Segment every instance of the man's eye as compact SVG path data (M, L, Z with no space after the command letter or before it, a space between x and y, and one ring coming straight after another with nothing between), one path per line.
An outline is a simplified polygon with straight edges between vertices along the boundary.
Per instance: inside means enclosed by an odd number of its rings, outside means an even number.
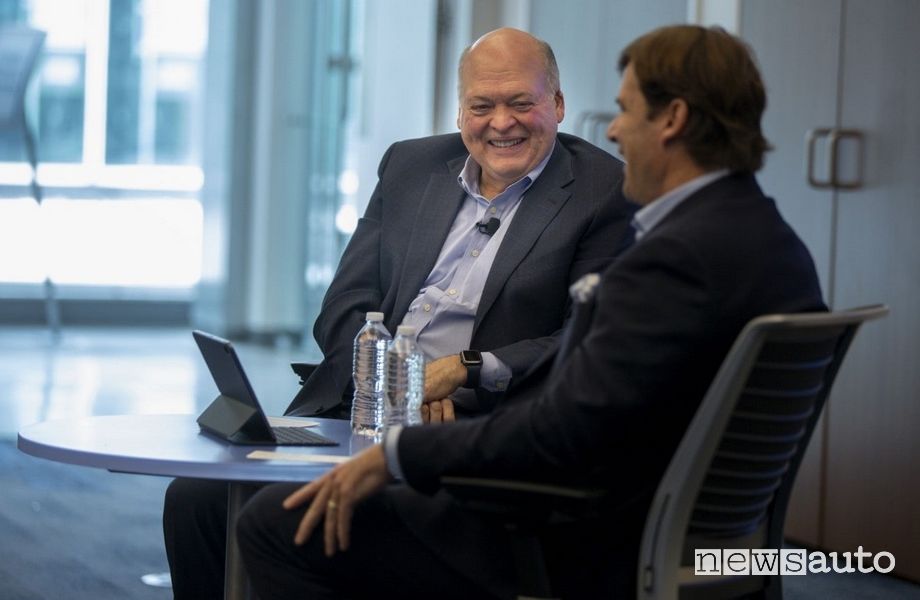
M524 111L528 110L533 107L534 103L530 102L518 102L513 105L515 109L520 111Z
M482 114L486 113L489 109L489 105L472 105L469 110L475 114Z

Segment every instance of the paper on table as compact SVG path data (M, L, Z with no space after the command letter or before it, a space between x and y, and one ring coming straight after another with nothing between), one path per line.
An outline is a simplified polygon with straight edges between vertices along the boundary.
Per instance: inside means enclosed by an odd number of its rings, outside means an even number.
M256 450L248 453L247 458L251 459L272 460L281 460L303 462L333 463L335 464L345 462L351 458L346 456L315 454L297 453L292 452L272 451Z
M304 417L276 416L268 416L269 426L276 427L314 427L318 425L316 421L311 421Z

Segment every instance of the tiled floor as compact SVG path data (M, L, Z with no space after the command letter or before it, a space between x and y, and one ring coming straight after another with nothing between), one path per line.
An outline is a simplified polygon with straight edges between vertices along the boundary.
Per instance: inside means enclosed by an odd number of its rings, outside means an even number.
M39 421L88 415L160 413L198 413L216 396L217 391L195 346L189 329L64 328L56 341L44 328L0 327L0 438L11 439L22 426ZM297 349L275 349L237 343L238 351L256 392L269 414L281 414L298 389L298 380L289 367L291 360L306 360L304 354Z

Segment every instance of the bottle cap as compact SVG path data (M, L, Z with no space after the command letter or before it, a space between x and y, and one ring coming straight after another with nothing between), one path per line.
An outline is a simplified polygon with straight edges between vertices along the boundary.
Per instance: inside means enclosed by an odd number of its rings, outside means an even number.
M382 322L384 318L384 313L380 312L366 312L366 320L371 321Z
M408 325L399 325L397 328L397 335L414 336L416 331L414 326Z

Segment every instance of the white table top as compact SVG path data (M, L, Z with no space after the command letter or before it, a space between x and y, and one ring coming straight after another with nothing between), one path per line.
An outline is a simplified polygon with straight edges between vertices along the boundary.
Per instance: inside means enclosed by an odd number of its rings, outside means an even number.
M244 446L231 444L200 433L195 415L110 415L41 422L24 428L18 434L18 448L27 454L59 462L107 469L111 471L174 477L178 476L233 481L310 481L332 468L333 464L249 459L245 456L254 450L271 450L304 454L350 456L373 444L368 438L352 435L348 421L316 418L319 433L339 442L340 446L310 447Z

